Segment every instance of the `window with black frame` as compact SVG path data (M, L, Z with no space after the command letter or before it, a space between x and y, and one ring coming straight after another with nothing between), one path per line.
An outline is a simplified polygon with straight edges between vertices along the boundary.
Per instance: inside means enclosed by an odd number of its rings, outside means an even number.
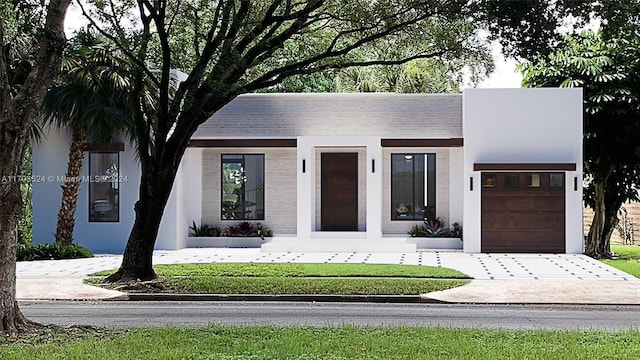
M119 222L119 217L119 156L119 152L89 152L89 222Z
M391 220L417 220L432 219L436 217L436 168L435 164L436 158L435 154L431 153L427 154L412 154L391 154Z
M264 154L222 154L222 174L221 219L226 220L246 220L250 219L259 220L264 220Z

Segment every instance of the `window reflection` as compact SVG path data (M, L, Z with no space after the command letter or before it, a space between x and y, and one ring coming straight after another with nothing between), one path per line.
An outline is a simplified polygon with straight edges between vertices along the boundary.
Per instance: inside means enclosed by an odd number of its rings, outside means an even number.
M119 152L89 152L89 222L119 222Z
M435 162L436 159L435 154L391 154L391 220L423 220L426 218L435 218L436 214L436 199L435 179L436 175Z
M264 155L260 154L256 155L252 154L222 154L222 188L221 209L222 213L221 218L224 220L237 219L241 220L248 219L264 219Z

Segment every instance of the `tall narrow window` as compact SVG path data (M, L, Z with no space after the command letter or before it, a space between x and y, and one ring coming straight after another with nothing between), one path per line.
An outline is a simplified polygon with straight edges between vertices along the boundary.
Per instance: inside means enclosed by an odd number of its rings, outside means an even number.
M435 154L391 154L391 220L423 220L426 218L435 218L436 214L436 180Z
M119 152L89 152L89 222L119 222L119 217Z
M222 154L222 174L221 219L228 220L236 219L241 220L249 219L264 220L264 155L260 154Z

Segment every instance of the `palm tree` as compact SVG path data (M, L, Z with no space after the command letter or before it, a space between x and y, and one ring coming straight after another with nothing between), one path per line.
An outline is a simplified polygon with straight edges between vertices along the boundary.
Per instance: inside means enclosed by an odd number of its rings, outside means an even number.
M131 64L105 41L87 30L83 30L76 35L62 60L61 71L62 76L58 85L53 86L46 95L43 104L44 122L56 125L61 128L70 128L72 135L65 181L62 185L62 198L58 216L55 237L56 243L70 244L72 241L82 168L87 139L105 142L109 142L113 135L120 133L131 136L133 125L131 113L130 89L132 85L130 73Z

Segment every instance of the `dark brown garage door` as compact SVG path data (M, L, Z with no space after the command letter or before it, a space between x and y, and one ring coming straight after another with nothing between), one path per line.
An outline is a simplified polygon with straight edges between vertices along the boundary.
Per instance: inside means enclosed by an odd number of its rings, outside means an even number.
M482 189L481 194L481 252L537 253L565 253L565 188L564 173L551 173L547 172L525 173L491 173L483 172L481 178Z

